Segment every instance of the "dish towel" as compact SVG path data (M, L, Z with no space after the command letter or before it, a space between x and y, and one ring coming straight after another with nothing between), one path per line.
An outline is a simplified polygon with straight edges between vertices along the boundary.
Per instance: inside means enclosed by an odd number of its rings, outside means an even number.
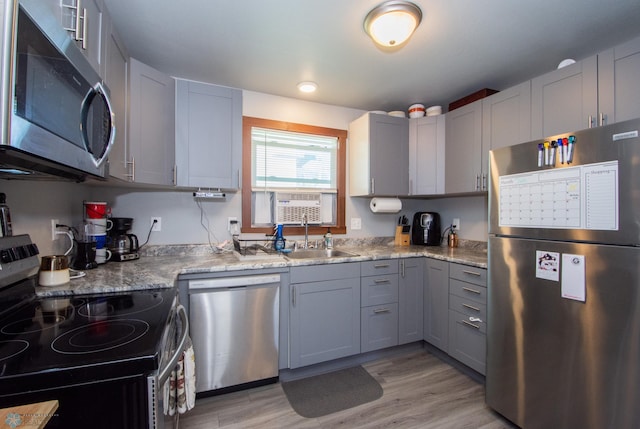
M195 360L193 346L188 336L185 349L176 366L164 386L164 415L174 416L177 413L182 414L192 409L195 405Z

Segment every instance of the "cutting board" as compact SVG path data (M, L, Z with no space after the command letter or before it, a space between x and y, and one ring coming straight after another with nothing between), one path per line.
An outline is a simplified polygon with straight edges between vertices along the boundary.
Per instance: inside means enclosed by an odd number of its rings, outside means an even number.
M59 404L57 400L43 402L11 407L0 409L0 429L8 428L31 429L39 429L44 428L57 409Z

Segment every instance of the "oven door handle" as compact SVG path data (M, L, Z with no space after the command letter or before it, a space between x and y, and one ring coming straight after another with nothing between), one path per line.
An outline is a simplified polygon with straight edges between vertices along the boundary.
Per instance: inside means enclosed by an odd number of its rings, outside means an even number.
M182 321L182 337L174 355L166 366L162 368L158 376L158 389L162 389L166 381L177 364L184 350L189 331L189 323L186 311L183 305L178 305L177 311Z

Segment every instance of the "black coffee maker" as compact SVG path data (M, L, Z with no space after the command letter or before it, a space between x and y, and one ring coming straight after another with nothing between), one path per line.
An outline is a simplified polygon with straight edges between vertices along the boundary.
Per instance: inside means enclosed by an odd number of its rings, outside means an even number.
M112 254L110 261L126 261L139 259L139 244L137 236L128 232L132 227L133 218L125 218L113 217L110 218L113 223L112 229L108 231L109 240L108 241L108 247Z
M412 226L412 244L418 245L435 246L439 246L441 243L441 237L440 218L438 213L432 212L418 212L414 214Z

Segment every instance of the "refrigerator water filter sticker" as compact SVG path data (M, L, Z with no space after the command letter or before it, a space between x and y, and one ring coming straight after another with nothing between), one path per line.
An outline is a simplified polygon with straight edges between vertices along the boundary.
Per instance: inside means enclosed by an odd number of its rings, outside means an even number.
M556 252L550 252L537 250L536 253L536 277L539 278L559 282L560 254Z
M562 297L565 298L585 302L586 298L585 269L585 255L567 254L562 254L562 272L561 289Z

